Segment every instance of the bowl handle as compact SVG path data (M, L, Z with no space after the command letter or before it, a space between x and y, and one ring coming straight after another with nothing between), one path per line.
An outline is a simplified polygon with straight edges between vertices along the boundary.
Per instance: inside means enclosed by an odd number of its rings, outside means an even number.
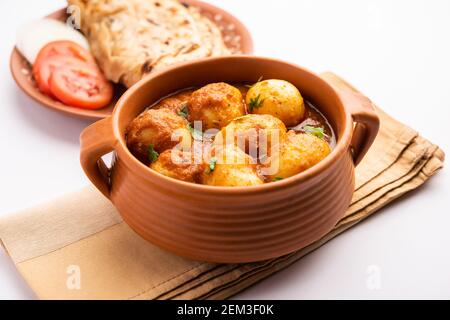
M359 164L366 154L373 143L378 133L380 125L380 121L373 104L370 99L363 95L350 85L332 73L325 73L320 75L335 88L344 105L350 112L355 123L351 144L351 150L353 157L355 166Z
M112 122L112 117L108 117L95 123L84 129L80 136L80 161L83 169L87 176L100 192L108 198L110 197L110 170L103 161L101 157L110 152L114 151L114 148L116 140L113 133Z

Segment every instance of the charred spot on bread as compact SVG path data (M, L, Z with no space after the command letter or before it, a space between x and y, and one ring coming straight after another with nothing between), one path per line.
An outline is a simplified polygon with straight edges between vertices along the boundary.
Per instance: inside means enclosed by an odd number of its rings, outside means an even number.
M151 24L156 25L154 26L159 26L159 23L158 23L152 19L148 18L145 19Z
M153 65L152 63L154 62L150 59L148 59L142 66L142 73L145 74L150 73L153 69Z

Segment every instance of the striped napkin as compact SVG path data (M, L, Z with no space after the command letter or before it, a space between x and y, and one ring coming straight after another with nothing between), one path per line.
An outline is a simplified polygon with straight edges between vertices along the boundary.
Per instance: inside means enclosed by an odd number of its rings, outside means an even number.
M412 129L402 124L377 108L381 121L380 133L371 149L356 171L356 188L352 202L345 216L331 232L318 241L299 251L276 259L248 264L216 264L193 261L174 255L148 243L135 234L122 220L112 204L93 188L89 187L46 204L0 220L0 242L23 277L39 298L44 299L225 299L284 268L369 216L399 197L419 187L439 169L443 166L444 154L438 147L420 136ZM356 90L333 73L326 73L322 76L341 89Z

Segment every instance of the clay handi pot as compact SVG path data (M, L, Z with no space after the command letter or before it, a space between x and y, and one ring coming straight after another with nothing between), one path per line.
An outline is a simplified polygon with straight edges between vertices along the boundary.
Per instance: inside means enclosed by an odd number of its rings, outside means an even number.
M298 66L275 59L246 56L229 56L184 63L150 75L125 92L118 102L112 116L97 122L85 129L81 135L81 163L85 172L94 185L114 204L127 224L138 234L152 243L179 255L203 261L234 263L258 261L281 256L303 248L327 234L343 216L350 203L354 187L354 169L364 156L377 135L380 122L369 99L360 95L336 89L319 76ZM281 79L289 81L298 87L304 97L318 107L328 120L336 133L337 143L331 154L315 166L295 176L275 182L252 187L217 187L193 184L171 179L150 169L136 159L126 147L126 127L138 114L161 98L182 89L200 86L219 81L231 83L254 81L261 76L265 79ZM107 168L100 157L114 150L114 158L111 168Z

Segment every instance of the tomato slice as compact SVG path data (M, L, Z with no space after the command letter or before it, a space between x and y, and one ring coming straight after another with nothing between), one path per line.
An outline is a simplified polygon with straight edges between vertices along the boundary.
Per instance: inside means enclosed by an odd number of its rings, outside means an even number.
M33 66L33 74L40 91L68 105L81 108L96 109L106 106L111 101L113 94L113 88L110 82L109 83L97 66L95 60L89 51L75 43L70 41L56 41L50 43L43 47L39 53Z
M96 67L84 63L80 63L75 65L65 65L54 69L49 82L51 93L59 100L65 104L76 107L88 109L98 109L104 107L109 104L113 96L113 86Z
M40 62L39 67L33 67L33 75L40 91L52 97L53 97L52 93L51 93L49 81L51 76L55 69L59 68L66 65L76 65L84 62L76 58L72 57L68 57L55 55L56 56L50 57Z
M59 56L70 57L76 58L86 63L96 65L95 60L90 51L82 47L74 42L65 40L51 42L44 46L40 51L37 57L33 66L39 68L41 63L55 56Z
M33 75L41 92L51 96L49 85L50 76L55 68L57 68L66 64L72 64L82 62L93 66L97 66L95 60L90 52L74 42L65 40L61 41L55 41L49 43L41 49L33 66Z

